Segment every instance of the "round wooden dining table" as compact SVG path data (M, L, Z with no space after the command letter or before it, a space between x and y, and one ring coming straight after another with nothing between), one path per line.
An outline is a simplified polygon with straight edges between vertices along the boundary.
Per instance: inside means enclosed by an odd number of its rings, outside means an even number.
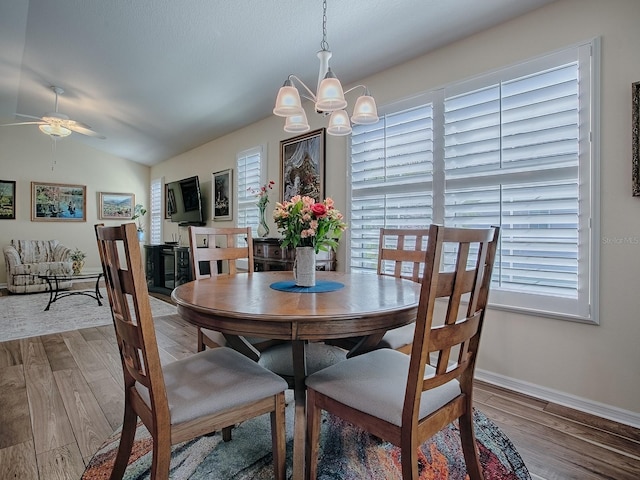
M317 272L317 286L331 286L333 291L310 292L308 288L274 289L279 285L292 279L292 272L257 272L215 276L186 283L174 289L171 296L177 305L178 313L186 320L195 325L223 333L231 346L253 358L257 352L243 337L259 337L292 341L295 411L294 426L293 479L304 479L306 426L305 345L308 341L320 341L358 337L358 341L349 355L360 353L377 344L386 331L415 321L419 297L420 285L411 281L383 275L335 272Z

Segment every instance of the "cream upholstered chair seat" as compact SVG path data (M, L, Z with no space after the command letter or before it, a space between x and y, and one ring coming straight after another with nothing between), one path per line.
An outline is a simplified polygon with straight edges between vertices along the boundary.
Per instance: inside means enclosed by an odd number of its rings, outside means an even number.
M163 374L172 425L192 421L201 417L221 413L238 407L239 403L251 403L259 400L268 395L275 395L287 388L281 377L264 369L235 350L228 348L215 348L168 364L163 367ZM150 409L150 399L148 390L141 383L136 383L136 389L146 404Z
M358 410L398 426L402 425L402 415L409 370L410 356L392 349L379 349L364 355L356 356L343 363L326 368L308 377L305 383L316 391ZM444 384L422 393L418 418L422 419L458 396L461 392L458 380L454 379ZM425 377L433 376L435 368L426 364L425 369Z
M38 275L50 274L71 275L72 269L71 250L56 240L11 240L11 244L4 247L3 251L7 273L7 289L12 293L29 293L42 292L49 289L46 280L38 278ZM71 281L61 281L57 287L61 289L71 288Z

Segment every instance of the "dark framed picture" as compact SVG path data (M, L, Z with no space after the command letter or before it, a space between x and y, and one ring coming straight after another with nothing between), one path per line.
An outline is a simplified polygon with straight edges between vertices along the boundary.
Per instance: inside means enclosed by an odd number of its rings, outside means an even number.
M16 181L4 180L0 180L0 219L16 219L16 207L15 203L16 195Z
M632 84L632 165L633 169L632 173L633 191L633 196L640 196L640 82L636 82Z
M99 219L132 219L135 202L135 195L130 193L115 193L99 192Z
M323 128L305 134L281 141L280 146L281 176L280 180L282 201L287 201L296 195L313 197L317 202L322 201L324 197L325 157L325 129Z
M86 222L86 186L82 185L76 185L38 182L31 182L31 221L61 221L82 222Z
M232 204L232 169L229 169L214 173L213 172L212 177L213 194L212 203L213 221L227 221L232 220L233 205Z
M172 188L169 188L169 184L164 184L165 196L165 212L164 219L171 219L171 215L176 212L175 193Z

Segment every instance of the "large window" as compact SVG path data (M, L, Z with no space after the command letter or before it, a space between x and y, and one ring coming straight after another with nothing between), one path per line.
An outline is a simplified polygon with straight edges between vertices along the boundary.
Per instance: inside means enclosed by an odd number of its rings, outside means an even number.
M467 81L450 85L403 104L381 109L381 120L376 125L354 127L351 146L350 265L352 271L376 271L378 228L423 228L431 223L460 227L501 226L501 237L490 301L494 306L597 323L596 285L597 251L595 205L597 201L594 177L597 167L593 122L595 103L593 44L589 43Z
M259 190L264 181L263 164L267 165L263 158L263 148L260 146L238 153L236 158L237 182L237 202L238 208L237 227L244 227L251 226L255 237L257 234L257 229L259 217L259 210L257 206L257 201L254 192Z

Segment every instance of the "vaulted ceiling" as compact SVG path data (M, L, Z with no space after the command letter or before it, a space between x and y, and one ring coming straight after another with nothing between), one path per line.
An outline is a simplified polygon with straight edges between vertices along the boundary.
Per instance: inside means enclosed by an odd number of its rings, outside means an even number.
M322 37L322 0L1 0L0 11L0 124L21 121L14 113L39 116L54 109L53 84L66 90L59 100L59 110L107 137L103 140L74 134L64 141L79 141L117 156L148 165L156 164L271 115L275 94L288 74L295 73L311 86L317 82L318 62L316 56ZM346 85L537 8L554 0L328 0L327 37L332 54L331 65L338 78ZM37 128L32 125L0 128Z

